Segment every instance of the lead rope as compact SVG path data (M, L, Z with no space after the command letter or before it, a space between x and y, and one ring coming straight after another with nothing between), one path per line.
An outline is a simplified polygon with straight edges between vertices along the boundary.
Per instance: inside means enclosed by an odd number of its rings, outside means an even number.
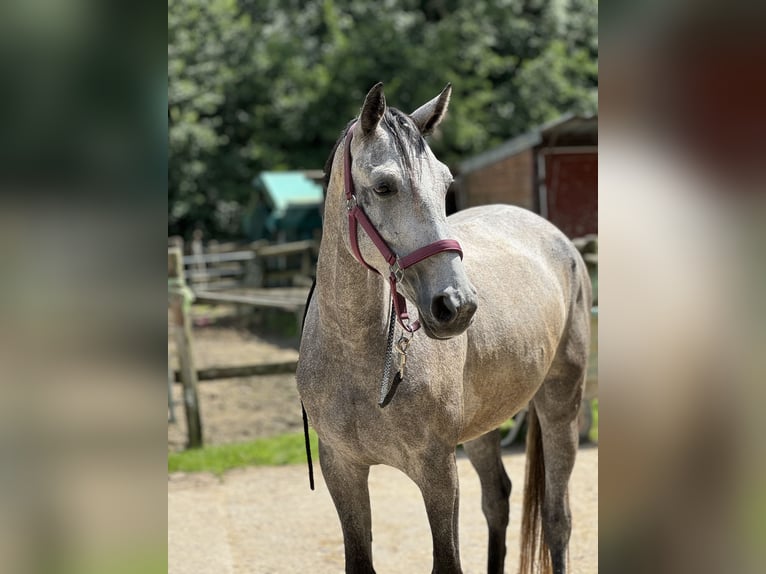
M304 433L304 440L307 459L310 488L313 492L315 488L313 472L313 466L310 441L309 432L309 426L307 414L302 399L301 404ZM314 279L307 298L301 325L301 337L302 335L309 306L316 284L316 279Z
M308 468L310 488L312 491L315 489L313 471L313 466L311 448L309 434L309 425L307 415L302 400L301 402L305 447L306 451Z

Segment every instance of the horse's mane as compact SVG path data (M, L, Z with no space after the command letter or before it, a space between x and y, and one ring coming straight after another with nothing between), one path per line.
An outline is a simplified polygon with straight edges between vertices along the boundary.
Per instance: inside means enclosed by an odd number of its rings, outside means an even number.
M424 152L426 144L425 140L409 116L395 108L387 107L380 125L390 134L399 154L409 171L412 167L412 156ZM357 117L348 122L335 143L324 166L324 190L325 196L329 185L334 157L338 148L345 138L351 126L357 119Z
M342 131L339 137L333 146L328 158L327 159L324 166L324 178L323 182L324 186L324 194L326 195L330 180L333 161L337 150L342 141L344 140L349 129L356 120L356 117L348 122Z

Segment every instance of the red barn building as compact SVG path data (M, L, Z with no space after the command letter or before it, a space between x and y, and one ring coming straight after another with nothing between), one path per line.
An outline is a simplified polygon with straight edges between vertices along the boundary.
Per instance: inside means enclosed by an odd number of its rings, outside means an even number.
M497 203L514 204L531 210L550 220L571 238L597 233L597 145L598 141L597 116L587 117L566 115L537 129L508 141L495 148L468 159L460 165L454 200L458 210L478 205Z

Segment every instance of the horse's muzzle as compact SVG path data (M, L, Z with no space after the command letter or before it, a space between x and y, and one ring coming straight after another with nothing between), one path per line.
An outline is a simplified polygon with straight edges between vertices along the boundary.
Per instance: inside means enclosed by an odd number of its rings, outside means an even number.
M434 296L431 302L429 317L422 317L426 334L433 338L440 339L447 339L458 335L465 331L471 323L477 308L477 302L474 294L462 298L460 293L450 289Z

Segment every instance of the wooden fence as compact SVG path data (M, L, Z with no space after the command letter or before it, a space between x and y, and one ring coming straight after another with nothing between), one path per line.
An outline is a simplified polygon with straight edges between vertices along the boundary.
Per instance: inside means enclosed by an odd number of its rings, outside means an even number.
M172 239L168 251L168 297L170 326L174 334L180 369L168 372L168 396L169 422L175 422L174 403L172 397L172 384L179 381L183 386L183 402L187 423L188 435L187 448L198 448L204 443L197 388L198 381L209 381L227 378L296 372L296 360L280 363L225 366L197 370L194 361L194 347L190 314L191 301L209 304L231 304L252 308L275 309L293 314L299 331L308 291L313 276L318 246L316 241L304 241L279 245L253 244L244 249L206 253L198 247L192 249L192 254L183 256L182 243ZM266 285L286 283L293 286L285 288L265 288Z
M190 286L196 291L217 291L243 287L262 288L292 286L309 286L315 273L315 265L318 252L318 240L306 240L282 244L271 244L261 241L245 244L219 244L211 241L205 246L198 237L192 241L187 253L183 258L184 270ZM184 249L182 238L173 237L168 241L172 246Z

